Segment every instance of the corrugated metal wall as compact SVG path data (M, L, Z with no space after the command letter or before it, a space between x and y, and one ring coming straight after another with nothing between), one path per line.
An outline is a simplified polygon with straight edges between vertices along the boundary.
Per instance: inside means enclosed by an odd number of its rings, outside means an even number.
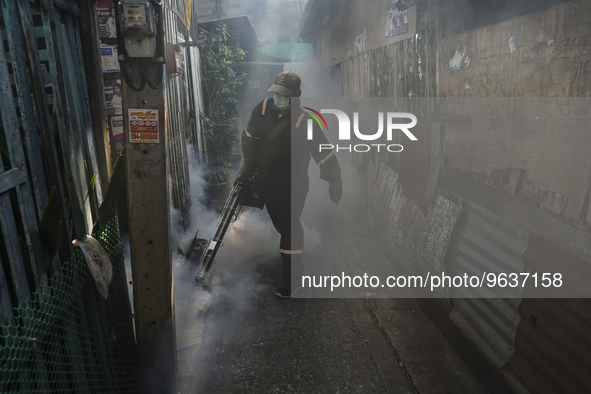
M463 197L463 208L454 230L454 234L451 240L446 257L446 269L450 274L457 275L466 273L470 275L478 275L483 272L492 273L520 273L524 271L524 264L521 258L527 246L529 234L526 230L471 201ZM521 298L522 294L521 287L507 288L506 297L511 298ZM466 290L459 288L451 295L455 297L467 296Z
M591 362L591 299L524 299L520 307L521 321L517 328L514 353L502 371L516 378L533 393L591 393L591 375L589 369Z
M540 393L589 393L591 389L591 375L589 371L591 364L591 299L548 299L524 298L519 310L521 318L518 326L514 353L503 370L517 377L533 392ZM586 262L554 244L552 241L531 234L528 247L523 257L526 271L531 272L539 268L541 272L548 271L548 267L559 267L565 271L572 267L586 267L577 270L588 285L588 280L591 262Z
M190 96L187 81L185 49L177 45L188 40L184 24L180 22L179 15L184 15L184 1L169 0L165 7L165 17L164 26L166 42L176 45L182 56L183 72L170 74L166 73L167 113L168 149L171 195L171 200L174 208L179 210L179 225L186 229L189 224L189 212L191 204L189 189L189 167L187 153L187 145L190 141L189 124L189 108Z
M461 275L465 274L479 276L483 273L520 273L524 271L522 256L527 247L528 233L514 224L486 209L468 200L463 198L462 210L451 239L445 259L445 269L451 275ZM501 368L513 353L513 346L520 317L518 309L521 302L522 291L521 287L507 288L507 298L457 298L453 300L453 308L450 317L474 343L494 366ZM452 298L466 296L464 288L456 288L451 291Z
M589 46L584 42L589 33L590 6L588 1L572 1L562 5L443 39L438 43L441 96L491 97L498 96L521 97L587 96L589 73L581 72L589 61ZM588 300L528 299L528 291L514 299L500 300L455 300L451 318L483 352L489 361L504 372L515 391L529 391L537 393L591 393L591 383L588 372L591 365L591 320ZM520 200L531 199L540 207L535 216L544 217L570 216L584 225L585 207L575 201L574 196L588 204L589 186L588 144L578 142L577 138L586 138L589 134L583 130L562 140L573 141L571 146L562 148L551 142L548 149L553 157L542 152L544 140L540 134L535 140L525 137L541 131L516 130L511 142L514 153L508 150L492 155L486 155L487 136L482 127L480 136L468 133L472 140L457 136L463 148L446 152L448 170L454 168L493 186L492 178L502 173L504 178L520 171L525 180L510 194ZM467 223L467 230L461 230L464 212L459 219L457 231L465 234L465 240L452 241L447 258L464 262L467 268L476 266L490 272L494 265L506 272L512 269L527 272L576 272L588 284L591 256L581 259L551 244L548 239L541 241L536 233L561 233L561 227L550 225L548 220L544 229L539 227L540 220L528 215L517 218L505 216L523 229L507 226L489 211L480 222ZM447 66L458 44L465 47L470 58L470 67L451 73ZM492 157L494 171L483 172L456 164L471 162L470 155L479 163ZM447 130L448 149L461 128L457 127ZM577 104L565 98L563 110L577 111ZM486 211L482 207L466 205L468 215ZM529 58L528 54L540 49L548 52L547 56ZM505 43L512 35L517 44L514 54ZM564 193L561 184L575 178L568 193ZM518 166L508 165L502 161L507 157L517 160ZM546 185L534 182L536 172ZM530 164L525 158L530 155L536 158ZM461 248L463 254L451 254ZM580 174L580 182L573 174Z

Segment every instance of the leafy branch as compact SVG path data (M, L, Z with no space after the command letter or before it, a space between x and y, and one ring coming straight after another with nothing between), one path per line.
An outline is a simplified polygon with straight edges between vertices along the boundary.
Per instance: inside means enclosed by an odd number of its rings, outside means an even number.
M201 48L201 69L202 85L205 96L204 111L200 117L206 140L206 144L210 161L210 174L208 181L218 181L222 178L227 179L227 172L218 167L225 167L231 154L233 144L238 141L237 132L234 126L234 122L239 115L237 95L236 88L242 84L246 73L237 74L232 67L244 59L246 54L241 48L234 49L228 46L230 35L226 24L220 23L212 33L201 29L199 37L199 41Z

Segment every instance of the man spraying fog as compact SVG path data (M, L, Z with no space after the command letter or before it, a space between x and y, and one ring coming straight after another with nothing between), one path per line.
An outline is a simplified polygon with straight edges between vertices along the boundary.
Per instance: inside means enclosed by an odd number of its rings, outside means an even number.
M311 157L320 168L320 178L329 182L329 198L337 206L342 196L341 170L333 151L318 151L319 144L329 143L321 130L315 130L313 140L307 140L305 114L299 104L301 80L297 74L291 71L283 71L276 76L273 84L268 91L274 93L273 98L267 98L260 102L254 109L247 127L242 134L242 147L245 163L252 161L258 169L258 180L255 191L266 207L274 226L281 236L280 243L280 251L282 259L282 284L274 294L281 298L291 298L300 283L303 272L302 255L304 247L304 235L300 218L309 188L308 168Z

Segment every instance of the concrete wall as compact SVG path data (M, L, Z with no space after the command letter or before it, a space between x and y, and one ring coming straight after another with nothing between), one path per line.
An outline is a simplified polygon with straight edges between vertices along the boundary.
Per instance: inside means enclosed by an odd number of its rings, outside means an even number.
M362 0L343 0L338 2L330 18L322 30L322 40L316 43L318 50L321 55L320 61L325 68L343 62L349 58L348 52L352 51L353 56L358 56L354 48L355 38L366 29L366 50L378 48L414 36L416 31L416 7L411 7L408 11L409 29L408 33L389 38L385 38L387 16L387 11L391 8L392 0L386 0L366 1Z
M302 14L308 0L202 0L196 2L195 5L198 17L198 22L207 22L222 19L241 16L248 16L256 32L261 43L295 42L298 34L298 25Z
M453 125L446 130L445 158L452 169L471 174L487 184L526 198L546 209L580 224L585 224L587 220L591 162L591 134L589 130L589 108L576 108L586 102L552 100L540 103L537 109L530 109L533 117L536 112L537 123L528 122L522 123L513 116L516 108L492 108L484 103L471 111L472 122ZM549 9L444 39L438 45L439 96L446 97L589 97L591 93L591 1L573 1ZM462 70L450 72L450 60L459 48L464 57ZM559 121L545 122L545 114L563 114ZM514 41L513 54L509 42L512 36Z

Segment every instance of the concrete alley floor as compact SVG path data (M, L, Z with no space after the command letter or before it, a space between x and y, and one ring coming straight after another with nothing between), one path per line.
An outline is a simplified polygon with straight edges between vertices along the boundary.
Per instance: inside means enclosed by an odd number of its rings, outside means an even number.
M179 393L455 393L487 393L486 389L422 311L415 299L278 299L273 294L281 279L279 257L258 256L236 264L218 263L212 287L205 290L194 286L185 266L177 266L175 273L175 294L179 373ZM346 244L352 237L366 245L368 254L382 253L372 242L365 230L339 225L326 226L322 231L322 247L350 254L347 250L335 246ZM227 260L240 260L240 252ZM229 240L228 249L235 248Z

